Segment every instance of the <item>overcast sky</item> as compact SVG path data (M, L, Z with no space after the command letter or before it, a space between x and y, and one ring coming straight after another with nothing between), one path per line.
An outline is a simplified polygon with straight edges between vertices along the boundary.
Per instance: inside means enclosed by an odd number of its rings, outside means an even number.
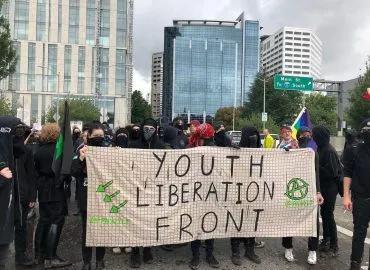
M151 56L153 52L163 51L164 27L171 26L174 19L182 19L235 20L244 10L246 19L259 20L263 29L260 34L272 34L283 26L302 27L313 29L323 43L323 57L322 74L325 79L345 80L357 77L364 68L365 62L370 52L370 0L364 0L135 0L134 15L134 77L133 88L146 93L150 93Z

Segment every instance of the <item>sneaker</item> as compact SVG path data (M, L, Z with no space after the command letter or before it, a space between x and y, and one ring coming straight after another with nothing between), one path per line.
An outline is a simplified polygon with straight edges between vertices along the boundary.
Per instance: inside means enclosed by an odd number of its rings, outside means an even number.
M313 265L315 265L317 262L317 256L316 251L309 251L308 258L307 260L308 264Z
M339 255L339 251L338 247L330 247L329 251L328 252L328 256L331 257L337 257Z
M143 262L147 264L152 264L153 262L153 257L151 252L151 248L144 248L143 253Z
M242 263L241 258L239 253L233 253L231 259L232 263L235 265L240 266Z
M96 261L96 270L106 270L104 261L103 260L101 261Z
M132 268L140 268L141 262L140 253L138 252L132 252L131 254L130 263Z
M285 249L285 258L288 262L292 262L294 261L293 250L294 249Z
M263 241L255 241L255 243L254 247L257 248L263 248L265 246L265 242Z
M121 254L121 248L117 247L115 247L112 249L113 253L119 255L117 254Z
M131 253L132 252L132 248L130 247L126 247L125 249L124 247L124 252L127 253Z
M330 248L330 243L329 239L325 239L325 238L321 240L319 246L319 251L322 252L328 252Z
M210 266L213 268L219 268L220 264L213 255L212 253L210 256L209 254L206 258L206 261L209 265Z
M199 256L193 256L193 257L189 265L191 269L196 270L199 268L200 261Z

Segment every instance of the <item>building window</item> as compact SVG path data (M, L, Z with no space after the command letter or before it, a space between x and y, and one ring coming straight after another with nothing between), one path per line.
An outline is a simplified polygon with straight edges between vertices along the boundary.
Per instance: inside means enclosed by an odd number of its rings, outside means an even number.
M295 35L301 35L303 33L299 32L294 32Z
M290 42L285 42L285 45L292 45L292 43Z
M16 69L14 74L12 76L12 90L20 90L20 61L17 61L16 65ZM20 42L13 42L13 46L16 51L17 57L20 58L21 58Z
M285 48L285 51L292 51L292 48Z
M80 93L84 93L85 83L85 56L86 52L85 51L85 47L79 47L78 56L78 87L77 92Z
M96 1L94 0L87 0L86 20L86 44L91 45L95 45L95 23L96 5Z
M65 46L64 59L64 83L63 92L70 93L71 89L71 71L72 53L72 47L71 45L67 45Z
M57 45L53 44L49 44L48 47L48 87L47 91L52 92L56 92L57 90L57 83L58 79L57 68L58 48Z
M127 12L127 1L117 1L117 24L116 43L116 47L121 48L125 48L126 46L127 20L126 16Z
M80 16L79 12L80 8L80 1L78 0L70 0L69 7L69 29L68 31L69 43L74 44L78 44L79 42L79 24Z
M36 49L36 44L34 43L29 43L28 46L28 70L27 89L29 91L35 91L35 65L36 55L35 57Z
M31 121L32 123L37 122L38 118L38 95L36 94L32 94L31 97Z
M100 78L101 76L100 85L100 90L102 95L104 95L108 94L109 80L109 49L105 48L103 48L102 50L101 48L100 70Z
M101 20L100 41L100 45L107 46L109 46L110 26L110 0L102 0L101 3Z
M116 91L116 95L121 95L121 96L125 95L125 85L126 65L125 67L126 61L126 54L125 50L116 49L116 83L115 87Z
M293 32L291 31L287 31L284 33L289 34L293 34Z
M303 73L302 71L302 74L307 75L309 75L309 72L304 71Z
M306 36L310 36L310 33L304 32L303 35Z
M294 43L294 46L301 46L301 43Z
M287 36L286 39L289 40L293 40L293 37L291 37Z
M61 42L62 30L62 7L63 9L62 1L64 0L58 0L58 42Z
M15 0L14 25L14 38L17 39L22 40L26 40L28 39L28 35L29 15L29 5L28 0Z
M45 0L38 0L37 3L37 13L36 17L37 23L36 37L38 41L45 41L46 39L46 5Z

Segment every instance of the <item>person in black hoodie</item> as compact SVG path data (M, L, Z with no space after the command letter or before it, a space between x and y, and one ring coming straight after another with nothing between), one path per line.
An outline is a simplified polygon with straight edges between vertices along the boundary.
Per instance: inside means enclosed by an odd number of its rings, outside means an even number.
M351 266L350 270L360 270L363 257L364 248L364 244L368 227L370 220L370 137L370 118L364 121L361 125L361 135L363 139L363 143L358 144L357 149L351 148L347 148L343 156L344 170L344 188L343 205L346 210L352 211L353 215L354 232L352 240Z
M25 266L29 266L33 264L33 261L28 258L25 253L27 245L27 218L29 210L33 208L35 205L37 195L36 180L36 174L34 166L34 159L32 149L28 147L24 147L25 153L15 160L16 164L17 185L19 193L19 197L20 207L21 211L16 211L15 220L15 258L16 264ZM27 137L26 133L24 139L26 139Z
M35 168L38 182L37 187L38 191L39 211L40 215L37 226L35 236L35 264L39 264L44 261L44 269L63 267L70 265L71 263L58 257L56 253L62 231L65 221L65 217L68 213L67 203L63 185L57 185L55 175L52 169L52 164L57 141L60 131L58 124L46 124L42 129L40 136L40 145L36 152L34 157L35 163Z
M330 139L330 131L325 126L318 126L312 129L313 138L318 147L320 183L321 193L325 201L324 202L321 207L321 214L323 222L323 238L320 244L319 250L323 252L328 252L328 255L334 257L338 255L338 241L336 223L334 217L334 212L336 199L338 192L338 185L341 174L341 167L338 155L333 146L329 143Z
M184 141L182 137L178 134L178 130L175 128L171 126L168 126L164 128L164 140L165 148L168 149L185 149L187 146Z
M159 140L157 132L157 123L153 118L145 119L141 127L141 135L139 139L133 140L129 142L128 148L145 149L164 149L164 145L163 141ZM132 268L139 268L141 264L140 251L140 247L133 247L131 255L131 260L130 258ZM150 247L144 247L143 252L143 262L147 264L153 263L153 258ZM137 134L139 133L134 133Z
M82 244L83 270L91 270L92 251L93 247L86 247L86 237L87 215L87 201L88 183L86 161L85 157L89 146L100 147L104 147L104 135L103 126L99 124L91 124L88 131L87 144L80 148L78 154L74 158L72 164L72 175L76 178L78 190L78 205L81 212L82 222ZM104 270L105 266L104 259L106 251L104 247L96 247L96 270Z
M236 265L240 265L242 264L240 256L240 242L243 242L245 247L245 257L257 264L261 264L261 260L254 250L255 246L255 238L231 238L232 262ZM257 129L253 126L246 126L242 130L241 140L239 146L243 148L261 148L262 144L261 143L260 135Z
M119 128L116 132L114 138L114 145L118 147L125 148L127 148L128 144L128 140L129 134L126 128Z

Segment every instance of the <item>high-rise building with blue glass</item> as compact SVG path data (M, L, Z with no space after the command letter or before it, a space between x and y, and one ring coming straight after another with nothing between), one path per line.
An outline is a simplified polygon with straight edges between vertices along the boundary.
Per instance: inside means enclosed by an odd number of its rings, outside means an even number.
M227 107L240 106L248 99L248 95L251 85L259 69L259 21L244 20L244 13L236 21L185 20L175 20L172 27L165 27L164 42L162 113L162 117L173 119L175 117L181 115L190 115L193 119L205 116L213 116L220 107Z

